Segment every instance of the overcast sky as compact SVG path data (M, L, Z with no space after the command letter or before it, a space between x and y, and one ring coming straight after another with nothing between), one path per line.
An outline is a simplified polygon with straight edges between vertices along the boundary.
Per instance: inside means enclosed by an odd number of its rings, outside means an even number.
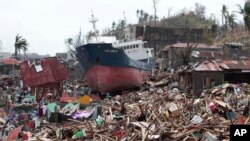
M107 27L111 27L113 21L118 21L119 19L123 19L123 12L125 12L126 18L128 23L137 23L136 10L138 9L142 9L150 14L153 14L153 4L152 0L0 0L0 39L3 43L3 51L14 52L14 41L15 37L18 33L26 39L30 43L29 50L30 53L35 52L42 54L49 54L53 56L57 52L66 52L66 47L64 43L66 38L74 36L78 33L81 27L83 33L89 32L92 28L92 25L88 22L91 16L91 10L93 10L94 14L99 20L96 27L101 31ZM246 0L159 0L157 13L160 18L168 15L168 8L172 9L171 15L177 12L184 8L193 10L196 2L206 6L206 14L208 17L211 13L215 14L217 19L221 22L221 9L223 4L227 5L229 12L238 10L237 4L243 5ZM237 19L242 20L242 16L238 15Z

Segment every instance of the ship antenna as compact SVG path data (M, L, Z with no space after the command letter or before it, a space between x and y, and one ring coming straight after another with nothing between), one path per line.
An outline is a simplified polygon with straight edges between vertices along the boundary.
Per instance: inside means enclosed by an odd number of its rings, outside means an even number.
M93 10L91 10L92 14L92 16L90 20L88 21L93 24L93 28L95 35L96 36L97 36L96 23L98 20L98 19L94 17Z

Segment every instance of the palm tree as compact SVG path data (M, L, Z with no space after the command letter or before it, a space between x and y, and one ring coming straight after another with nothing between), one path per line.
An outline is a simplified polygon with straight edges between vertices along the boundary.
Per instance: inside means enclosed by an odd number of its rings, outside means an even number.
M228 23L231 29L232 30L233 30L236 24L235 21L236 15L232 13L233 14L228 15Z
M75 59L75 55L74 57L75 52L76 44L73 38L69 38L65 40L65 44L67 45L67 59ZM72 48L73 46L73 50Z
M149 14L148 13L144 13L143 20L143 22L147 24L148 22Z
M17 57L18 53L22 50L24 52L25 52L29 49L27 48L29 44L26 39L25 39L21 36L18 34L17 33L15 40L15 45L14 43L15 47L15 59L17 59Z
M86 36L88 42L92 37L97 37L99 33L99 31L95 32L93 31L89 31Z
M144 13L144 11L142 10L140 10L140 17L143 17Z
M157 15L156 11L157 13L157 5L159 1L157 0L153 0L154 14L154 26L156 26Z
M140 10L139 23L139 24L142 23L144 12L143 10Z
M227 25L227 20L226 19L228 11L227 12L227 7L228 6L224 5L222 7L222 26L224 26L224 19L226 23L226 27Z
M149 17L149 22L151 25L152 22L154 17L151 15Z
M250 1L246 1L244 5L244 8L239 5L238 4L239 9L238 13L242 14L243 16L245 26L248 30L250 34Z
M26 47L22 49L22 50L24 54L24 61L26 58L26 53L28 50L28 48Z
M124 20L121 21L121 26L122 30L126 30L125 29L127 26L126 21Z
M70 46L76 47L74 46L76 45L74 40L71 38L67 38L69 39L66 39L65 43Z
M116 24L113 20L112 27L112 31L114 35L114 32Z
M138 24L139 22L140 14L140 10L138 9L136 12L136 13L138 20Z

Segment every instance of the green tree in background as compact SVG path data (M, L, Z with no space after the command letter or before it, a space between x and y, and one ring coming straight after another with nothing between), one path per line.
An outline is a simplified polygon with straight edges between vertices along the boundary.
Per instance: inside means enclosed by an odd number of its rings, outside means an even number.
M244 5L244 9L242 6L238 5L239 9L239 11L238 12L243 15L244 22L245 26L250 34L250 2L248 1L246 1Z
M19 54L17 53L20 53L21 49L25 54L28 49L29 48L27 48L29 44L26 39L21 36L18 34L17 33L15 40L15 45L14 43L15 49L15 59L18 59L17 55Z

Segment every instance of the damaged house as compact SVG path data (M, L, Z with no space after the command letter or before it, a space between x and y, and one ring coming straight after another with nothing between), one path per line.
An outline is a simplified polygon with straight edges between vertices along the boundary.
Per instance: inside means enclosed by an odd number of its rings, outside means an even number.
M69 75L67 68L57 60L58 59L54 57L51 57L47 58L43 58L43 59L31 62L32 61L25 61L21 63L20 62L21 78L23 82L23 87L25 88L30 87L32 90L33 92L36 88L40 88L44 89L48 87L57 89L59 91L61 87L62 82L67 79L68 79Z
M220 85L224 83L236 83L234 84L243 83L250 83L249 76L250 78L250 60L224 60L220 61L205 61L201 63L197 63L191 66L184 68L182 67L179 71L179 85L181 89L183 89L187 87L192 87L193 93L193 94L198 95L200 94L202 90L207 89L209 89L215 86Z
M164 47L164 49L162 49L163 56L166 63L167 67L170 67L176 69L181 66L184 65L188 65L190 61L191 62L204 61L208 60L221 59L223 58L223 48L218 47L214 47L206 44L188 43L175 43L177 44L172 44Z
M0 62L0 73L5 74L12 74L16 72L18 69L19 71L19 63L21 63L17 60L13 58L4 58L6 59L1 59Z

